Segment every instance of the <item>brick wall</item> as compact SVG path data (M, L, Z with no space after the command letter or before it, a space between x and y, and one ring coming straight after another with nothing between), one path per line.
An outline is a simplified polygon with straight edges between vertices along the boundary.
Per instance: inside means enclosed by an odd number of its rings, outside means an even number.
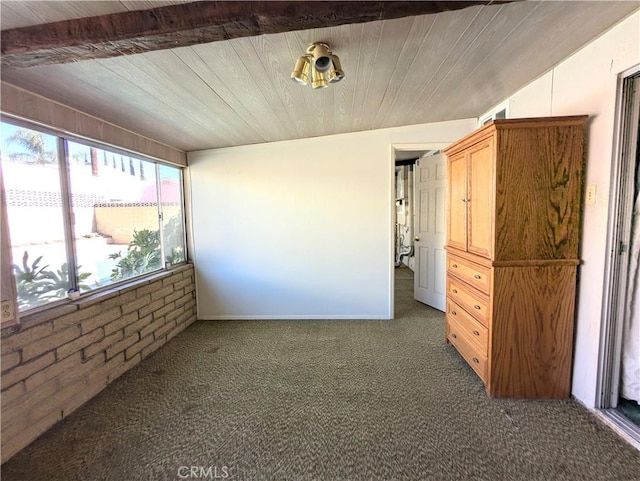
M137 364L195 321L196 315L194 270L192 265L187 265L120 287L94 294L82 299L21 318L20 324L3 329L1 335L1 400L2 463L57 422L71 413L122 374Z

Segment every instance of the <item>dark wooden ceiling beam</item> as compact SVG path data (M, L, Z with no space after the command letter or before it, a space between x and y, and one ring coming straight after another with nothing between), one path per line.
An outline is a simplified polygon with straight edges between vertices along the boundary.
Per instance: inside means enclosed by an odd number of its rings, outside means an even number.
M219 1L197 2L69 20L0 31L1 68L21 68L127 55L258 35L359 23L455 10L475 5L506 2L488 0L484 1L301 1L295 2L273 1Z

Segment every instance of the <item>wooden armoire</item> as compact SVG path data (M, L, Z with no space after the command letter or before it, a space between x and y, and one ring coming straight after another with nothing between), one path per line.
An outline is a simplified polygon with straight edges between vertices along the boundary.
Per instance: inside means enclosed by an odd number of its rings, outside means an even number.
M572 366L575 298L581 224L581 204L583 188L583 147L586 116L495 120L463 138L445 150L448 160L447 281L446 337L484 382L490 397L540 398L565 398L569 396Z

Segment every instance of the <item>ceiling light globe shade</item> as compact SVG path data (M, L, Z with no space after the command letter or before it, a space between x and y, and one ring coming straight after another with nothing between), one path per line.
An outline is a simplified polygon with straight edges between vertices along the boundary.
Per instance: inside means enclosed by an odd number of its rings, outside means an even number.
M333 66L334 67L336 71L343 71L343 70L340 59L337 55L333 54L330 55Z
M311 66L309 60L306 56L302 56L297 59L293 72L291 74L291 79L298 83L302 85L307 85L309 76L309 71Z
M343 80L345 76L343 71L339 71L332 68L329 72L328 75L328 79L330 83L337 83Z
M315 89L324 88L328 87L329 83L323 72L320 72L313 68L312 73L312 88Z
M345 75L342 69L340 61L337 56L332 54L331 57L332 63L329 70L328 77L330 83L335 83L339 82L344 79Z
M313 49L312 53L313 55L313 62L315 69L319 72L327 72L331 65L331 60L329 48L327 44L321 43L317 43L312 45Z
M320 72L324 72L328 71L331 65L331 61L329 57L327 56L323 56L316 59L315 60L315 69Z

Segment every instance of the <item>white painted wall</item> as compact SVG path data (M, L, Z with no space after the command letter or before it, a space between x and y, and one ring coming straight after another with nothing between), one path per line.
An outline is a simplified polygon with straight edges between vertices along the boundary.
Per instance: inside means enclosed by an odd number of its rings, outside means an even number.
M194 254L196 268L198 319L339 318L387 319L392 317L393 225L395 221L393 144L449 144L476 128L476 119L462 120L300 140L194 152L189 155Z
M595 406L599 347L602 317L602 301L604 293L604 272L607 255L607 234L610 182L612 170L617 81L620 73L640 63L640 12L631 16L554 68L554 69L514 94L509 99L509 118L556 115L589 114L588 128L586 185L597 185L597 199L594 205L584 205L584 219L581 249L583 262L580 268L574 367L572 393L590 408Z

